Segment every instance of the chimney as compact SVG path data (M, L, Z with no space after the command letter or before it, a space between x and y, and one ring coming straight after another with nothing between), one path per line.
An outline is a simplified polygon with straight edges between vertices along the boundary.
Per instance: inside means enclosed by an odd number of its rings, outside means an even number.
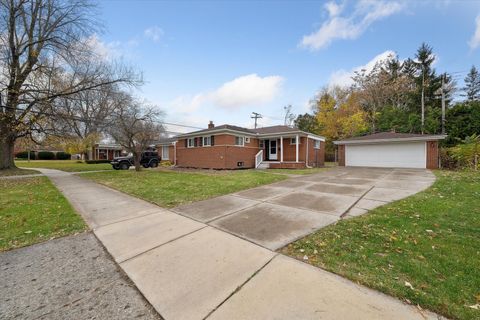
M208 129L213 129L215 126L213 122L214 121L210 121L208 125Z

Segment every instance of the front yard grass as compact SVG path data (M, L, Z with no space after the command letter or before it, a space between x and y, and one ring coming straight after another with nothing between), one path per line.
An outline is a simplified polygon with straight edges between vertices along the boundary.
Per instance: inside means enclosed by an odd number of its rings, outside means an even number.
M0 251L3 251L32 244L53 238L62 236L85 230L86 226L81 218L74 210L63 196L49 180L45 177L35 177L33 178L9 179L0 179Z
M112 166L108 163L90 164L82 161L72 160L31 160L30 162L23 160L18 160L14 162L18 167L31 168L40 168L53 169L70 172L82 172L87 171L108 170L112 170Z
M324 167L322 168L315 168L295 169L266 169L266 172L273 173L289 174L300 175L305 175L317 173L327 170L329 169Z
M230 193L286 179L284 175L273 174L251 170L245 170L230 172L225 171L208 173L178 172L166 170L143 170L139 172L130 171L118 171L91 173L82 174L82 177L88 178L105 185L140 198L150 201L160 206L169 208L184 204Z
M460 172L436 171L437 180L431 188L413 196L376 209L364 216L340 221L336 224L323 229L285 247L282 252L365 285L452 318L459 319L480 319L480 172Z
M25 169L15 168L11 168L13 169L6 169L0 170L0 177L12 176L21 175L39 174L41 173L35 170Z

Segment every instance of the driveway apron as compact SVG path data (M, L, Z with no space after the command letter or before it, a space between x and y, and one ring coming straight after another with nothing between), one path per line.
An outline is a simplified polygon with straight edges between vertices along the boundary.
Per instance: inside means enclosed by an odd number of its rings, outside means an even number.
M166 210L147 202L70 174L54 170L38 169L52 180L83 217L98 238L151 304L166 319L331 319L437 319L436 315L418 309L370 289L358 285L330 273L276 253L275 250L313 231L346 217L362 214L371 208L417 192L429 186L435 179L430 172L422 170L364 169L337 168L314 175L295 178L269 185Z

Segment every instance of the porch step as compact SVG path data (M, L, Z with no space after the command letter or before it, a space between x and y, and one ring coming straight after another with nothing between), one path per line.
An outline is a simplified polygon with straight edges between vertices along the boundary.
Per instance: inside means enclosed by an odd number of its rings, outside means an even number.
M255 169L265 170L263 169L268 169L270 166L270 164L268 163L263 162L261 163L260 163L258 167Z

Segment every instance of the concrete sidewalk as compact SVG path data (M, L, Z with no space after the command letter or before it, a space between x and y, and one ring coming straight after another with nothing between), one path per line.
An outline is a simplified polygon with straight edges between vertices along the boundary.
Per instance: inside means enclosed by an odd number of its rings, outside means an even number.
M305 319L437 319L436 315L420 311L397 300L296 260L284 256L199 221L175 213L68 173L51 170L38 169L52 180L84 218L99 239L152 305L166 319ZM208 221L224 213L219 209L203 213ZM232 196L248 209L255 201ZM223 209L228 211L228 198ZM286 183L296 182L289 179Z

